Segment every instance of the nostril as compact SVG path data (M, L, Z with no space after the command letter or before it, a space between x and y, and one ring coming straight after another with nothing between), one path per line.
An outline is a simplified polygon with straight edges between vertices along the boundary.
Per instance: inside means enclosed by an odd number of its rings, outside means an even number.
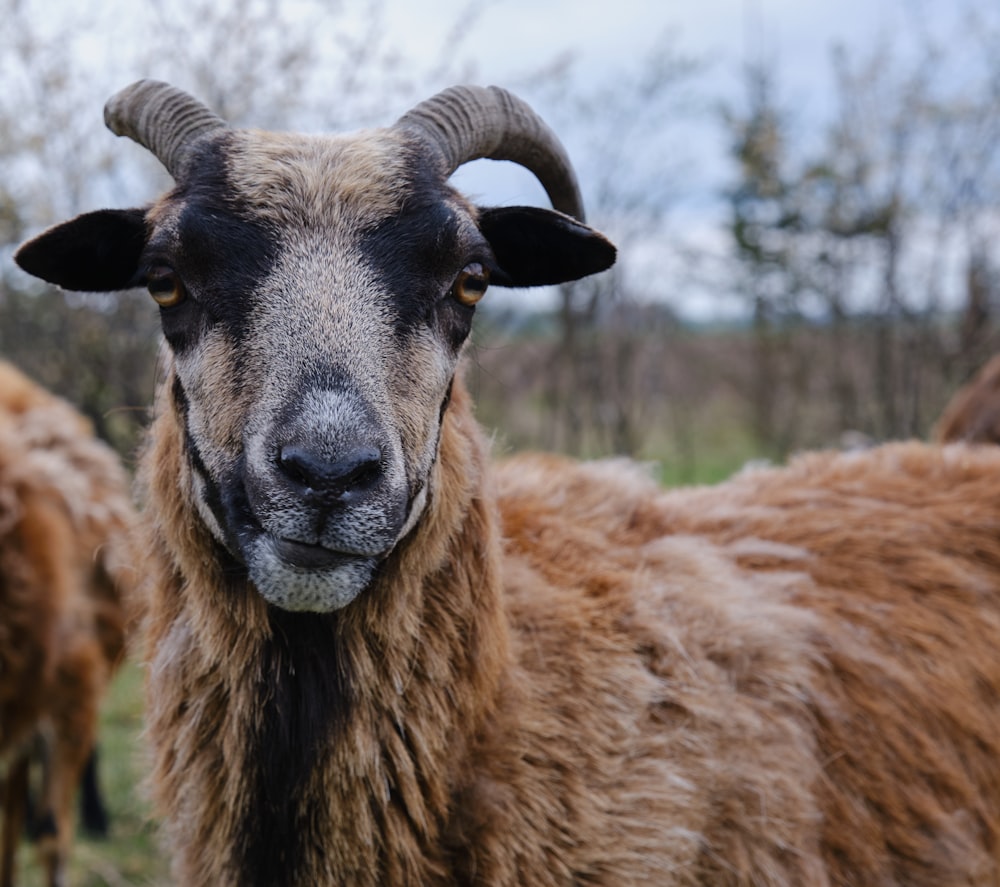
M343 498L349 493L366 490L376 483L382 473L382 456L379 449L369 446L361 446L336 459L329 459L300 445L287 445L281 448L278 458L278 465L288 478L298 485L318 494Z

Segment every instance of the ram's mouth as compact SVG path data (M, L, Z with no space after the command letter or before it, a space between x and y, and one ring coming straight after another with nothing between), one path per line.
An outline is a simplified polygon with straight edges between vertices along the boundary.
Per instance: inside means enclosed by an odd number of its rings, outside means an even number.
M350 603L371 584L381 561L380 557L332 550L320 545L304 543L277 537L264 531L247 540L243 552L250 580L264 599L274 606L290 611L326 613L338 610Z
M391 546L383 551L353 551L329 547L323 544L296 540L275 534L258 526L249 533L242 533L242 553L247 564L263 556L271 564L280 565L290 571L301 574L326 574L356 564L377 564L383 561L391 551Z
M235 493L223 498L224 506L218 522L223 531L221 541L239 561L248 566L254 556L266 555L269 561L277 561L294 570L323 572L357 561L381 561L389 554L396 542L399 528L391 524L388 529L377 536L341 539L340 544L321 540L319 532L302 533L279 526L272 527L259 516L249 501L244 485L233 486ZM307 524L320 525L323 521L318 517L303 522ZM396 523L402 523L401 517Z
M338 567L359 556L333 550L322 545L305 543L283 538L270 537L276 556L291 566L306 570L324 570Z
M410 530L426 504L426 486L422 483L413 496L399 504L389 519L379 519L379 513L354 509L337 516L338 524L330 525L330 515L315 514L312 519L295 521L265 520L253 506L245 484L241 482L223 488L228 494L221 497L221 541L244 567L255 588L268 602L283 609L300 611L329 612L344 607L370 586L382 565L395 549L398 540ZM358 532L367 522L367 532ZM323 528L329 537L323 538Z

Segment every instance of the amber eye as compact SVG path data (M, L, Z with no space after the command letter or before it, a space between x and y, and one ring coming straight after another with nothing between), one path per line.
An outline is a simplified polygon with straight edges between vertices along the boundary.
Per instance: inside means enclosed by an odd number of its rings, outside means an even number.
M489 272L480 263L473 263L466 266L456 279L451 291L453 296L463 305L472 306L482 299L488 287L489 279Z
M175 306L184 300L186 293L183 286L175 272L167 266L156 266L150 270L147 276L147 287L150 294L159 306L166 308Z

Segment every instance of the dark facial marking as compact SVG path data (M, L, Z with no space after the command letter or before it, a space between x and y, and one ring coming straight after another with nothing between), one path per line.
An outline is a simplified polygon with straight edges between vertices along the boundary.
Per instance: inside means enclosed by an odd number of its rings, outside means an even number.
M445 413L451 401L454 383L454 377L452 377L449 383L439 411L439 418L438 422L439 426L443 423Z
M161 263L170 266L178 274L188 293L188 299L175 307L162 309L161 317L165 338L177 354L195 345L210 327L220 325L237 348L245 340L256 290L275 264L280 247L279 236L259 220L253 208L240 200L227 180L223 144L209 144L197 155L184 182L174 191L171 199L182 205L177 221L168 230L155 232L143 256L144 271Z
M204 501L224 532L228 532L230 522L227 516L230 512L230 508L205 463L189 427L189 402L180 379L175 376L170 390L175 409L182 422L185 452L192 469L202 481ZM218 556L225 572L245 575L245 568L233 553L241 550L234 540L228 539L225 548L219 548Z
M452 283L465 266L471 262L479 262L490 268L493 263L491 250L469 219L447 201L446 194L439 189L439 193L412 200L403 214L385 221L362 237L361 248L365 260L388 289L395 314L395 329L398 338L404 339L422 324L435 328L456 352L468 334L474 312L472 308L460 304L449 295Z

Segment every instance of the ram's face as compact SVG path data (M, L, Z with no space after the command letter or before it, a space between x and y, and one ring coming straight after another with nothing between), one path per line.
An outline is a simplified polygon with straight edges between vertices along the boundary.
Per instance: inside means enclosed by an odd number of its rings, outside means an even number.
M166 151L178 186L149 210L97 211L57 226L22 247L16 258L27 271L71 289L105 290L144 285L158 306L171 357L167 396L184 430L187 467L194 480L194 507L217 541L245 566L252 582L269 602L290 610L329 611L345 606L371 583L381 564L418 522L431 496L432 472L453 376L476 304L490 282L525 286L562 282L601 270L614 262L614 248L597 232L560 213L532 208L475 209L445 182L438 151L403 126L339 139L276 135L221 127L211 118L211 130L179 159Z
M200 157L190 178L148 215L153 227L140 259L138 272L159 304L164 334L174 357L173 399L185 425L187 451L196 476L199 512L221 541L246 564L256 586L269 601L289 609L328 610L347 604L359 591L424 508L442 413L460 350L494 259L467 206L445 189L416 181L404 164L405 146L382 139L311 140L229 134Z

